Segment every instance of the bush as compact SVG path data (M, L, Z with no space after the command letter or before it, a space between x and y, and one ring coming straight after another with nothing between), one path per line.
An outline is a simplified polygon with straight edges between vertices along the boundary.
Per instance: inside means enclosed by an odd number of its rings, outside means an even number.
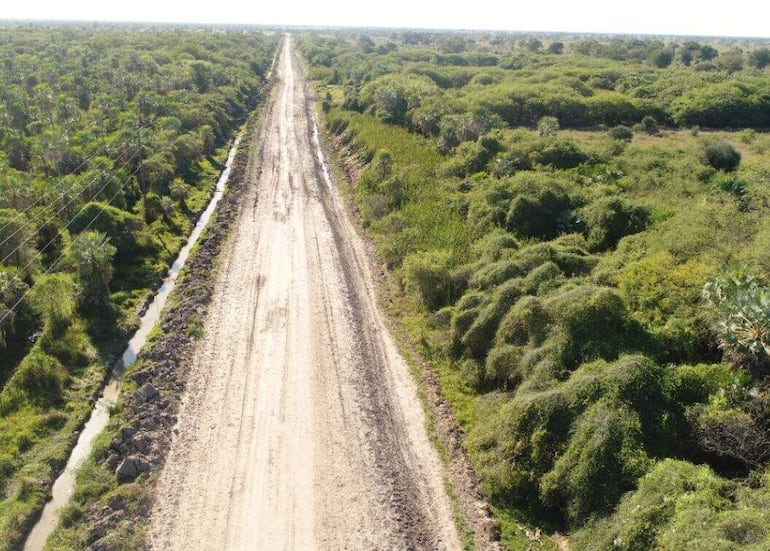
M519 345L532 344L539 347L546 338L546 331L552 321L540 298L527 296L519 300L509 311L500 323L495 339L496 343L502 343Z
M605 197L597 200L582 209L580 213L587 226L587 241L590 251L602 251L614 248L622 238L642 231L647 227L650 217L649 209L641 206L633 205L624 200L614 197Z
M512 280L501 285L495 290L494 294L485 301L479 313L461 339L461 344L470 356L479 359L484 358L491 347L496 332L501 319L521 295L517 280Z
M449 261L449 253L441 251L415 253L406 258L403 266L405 287L407 291L417 296L424 307L431 311L436 310L452 301L455 293L453 282L448 265Z
M728 505L728 500L722 496L723 484L708 467L669 459L659 463L647 474L640 479L638 490L623 497L614 515L602 521L595 527L577 533L570 541L576 550L607 551L639 551L651 549L698 549L681 540L677 546L661 546L659 536L670 529L671 520L675 515L695 510L722 509ZM692 528L702 531L705 527L703 521L696 521Z
M67 378L67 373L59 361L40 352L33 352L24 359L8 383L10 391L16 390L25 392L32 400L41 402L45 407L57 404L61 401Z
M538 192L519 195L512 202L506 218L506 228L522 237L533 237L545 240L554 239L560 232L559 222L560 216L571 208L570 199L561 187L555 184L544 185Z
M557 138L543 144L539 147L530 153L531 162L536 165L550 166L557 169L565 169L574 168L585 162L589 159L588 155L583 152L578 144L574 140Z
M483 380L485 384L494 386L502 390L507 391L514 389L523 379L523 375L520 368L520 360L522 356L522 348L517 346L507 345L499 345L491 349L486 359Z
M616 126L609 130L608 134L613 139L627 142L631 142L634 134L633 129L627 126Z
M547 308L550 315L559 325L565 333L567 341L563 354L564 367L573 368L587 360L600 358L607 359L615 359L626 347L627 311L623 300L613 289L584 285L565 290L548 301Z
M728 142L722 141L717 141L706 146L703 153L702 160L703 163L715 169L730 172L735 171L739 166L741 159L741 155L734 145Z
M553 469L542 478L540 488L544 501L564 512L572 524L579 524L592 514L605 514L611 510L623 494L634 487L638 478L646 471L649 461L641 445L641 426L638 416L623 403L610 400L601 400L584 412L576 423L576 428L567 448L556 462Z
M656 135L659 131L657 125L657 121L653 117L648 115L648 116L643 117L640 124L643 130L647 133L651 135Z

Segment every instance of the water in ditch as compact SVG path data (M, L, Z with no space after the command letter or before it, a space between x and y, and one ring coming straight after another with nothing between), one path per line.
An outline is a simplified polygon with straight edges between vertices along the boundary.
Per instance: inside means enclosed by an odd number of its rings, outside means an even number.
M225 167L217 183L214 193L164 280L141 319L139 328L130 341L119 362L113 370L105 387L80 435L64 469L52 487L52 498L45 506L41 516L26 539L23 551L42 551L47 539L58 523L62 508L69 500L74 488L76 471L91 452L95 438L106 426L109 420L110 410L116 401L120 391L120 384L124 370L134 363L149 334L156 324L168 297L175 286L179 274L188 259L191 250L197 241L223 195L240 139L239 135L230 150Z

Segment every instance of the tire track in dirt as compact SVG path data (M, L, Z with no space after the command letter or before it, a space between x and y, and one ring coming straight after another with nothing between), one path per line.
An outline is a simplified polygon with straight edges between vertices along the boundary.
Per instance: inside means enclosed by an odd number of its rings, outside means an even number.
M205 335L196 350L172 446L159 480L150 522L150 541L154 549L310 549L460 549L444 487L442 466L428 439L416 387L379 314L363 247L347 217L335 190L326 188L312 144L312 117L300 61L293 58L289 38L276 65L279 81L261 133L262 169L245 200L245 208L221 259L216 290L205 324Z

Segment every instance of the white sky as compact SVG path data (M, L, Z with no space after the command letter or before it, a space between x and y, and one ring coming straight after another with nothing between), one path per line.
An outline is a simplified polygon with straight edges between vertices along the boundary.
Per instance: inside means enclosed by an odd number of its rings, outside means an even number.
M303 25L438 28L662 34L767 37L770 33L767 16L770 6L763 0L519 0L466 0L454 2L447 0L235 0L228 1L197 0L0 0L0 19L59 19L74 20L233 23Z

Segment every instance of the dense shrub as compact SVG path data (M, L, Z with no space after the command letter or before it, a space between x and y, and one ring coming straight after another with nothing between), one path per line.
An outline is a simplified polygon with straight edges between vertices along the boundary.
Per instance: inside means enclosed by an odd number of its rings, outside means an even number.
M473 244L472 250L473 258L481 258L488 262L499 260L503 257L519 249L520 245L518 241L508 233L500 230L495 230L486 234Z
M436 251L416 253L406 258L403 266L405 287L407 291L417 296L425 308L429 310L436 310L453 300L455 290L449 268L449 254L445 252Z
M514 232L521 237L534 237L545 240L551 239L557 236L560 231L559 224L560 216L571 207L570 199L561 187L555 184L551 184L543 187L534 194L523 194L516 197L512 202L506 218L506 228Z
M646 447L658 450L665 447L660 441L664 425L660 413L666 406L667 395L663 368L641 356L626 356L614 362L595 362L580 368L562 382L554 378L554 367L546 344L537 354L521 354L521 346L507 345L495 349L495 355L488 358L488 367L513 369L515 377L525 377L512 398L499 404L491 400L481 405L480 421L469 434L470 442L480 451L479 463L488 491L502 499L554 508L566 517L578 523L593 514L608 511L624 491L629 490L648 465ZM486 413L486 406L496 413Z
M82 323L73 323L61 331L55 333L46 331L41 335L39 341L41 349L48 355L58 360L71 371L84 367L95 360L96 354L90 342Z
M452 351L458 357L462 351L462 338L478 316L481 306L485 299L485 294L474 290L465 293L458 301L450 323L450 335L452 343Z
M642 231L647 227L650 217L649 209L641 206L635 205L616 197L605 197L597 200L582 209L580 213L587 227L587 240L589 248L594 251L603 251L614 247L623 237Z
M579 550L614 551L640 551L659 547L659 537L670 528L673 516L693 511L725 508L729 502L722 494L723 484L708 467L672 460L666 460L659 463L646 475L640 479L638 490L623 497L615 514L599 524L596 530L580 532L571 542ZM682 546L687 539L683 537L679 549L694 549L698 547ZM703 522L697 522L696 527L704 528Z
M26 357L20 364L8 384L10 391L17 390L25 392L31 400L37 402L46 407L57 404L61 401L65 385L68 377L67 373L59 361L41 352L34 352Z
M517 503L527 507L539 502L539 477L552 469L555 457L563 445L576 411L576 404L571 403L565 392L557 388L524 394L520 388L513 400L497 402L492 398L481 405L480 422L473 427L468 439L478 452L478 463L485 490L493 499Z
M637 480L646 470L649 462L641 444L641 424L635 412L621 402L600 400L583 413L576 423L574 433L566 449L556 462L553 469L542 478L540 486L544 501L566 512L569 522L578 524L592 514L610 512L623 493L633 488Z
M522 280L522 292L533 295L547 295L549 292L558 288L567 281L562 272L561 268L554 261L548 261L535 268L530 270L526 277Z
M70 323L75 313L75 305L76 285L71 275L62 273L53 273L40 276L30 291L29 300L33 308L44 321L46 329L54 333L58 333Z
M699 404L690 409L690 415L696 431L697 439L702 448L721 457L737 463L746 469L759 467L770 461L770 394L754 389L753 394L740 402L740 406L731 406L724 395L713 395L709 405Z
M611 138L628 142L632 141L634 133L631 127L625 126L617 126L610 129L608 133Z
M484 375L483 380L486 385L491 385L505 391L511 390L517 386L524 377L520 367L520 361L523 351L521 347L509 345L500 345L492 348L486 358L484 370Z
M511 280L499 286L494 292L484 303L478 314L461 338L461 344L470 356L479 359L484 358L491 347L496 332L501 319L521 295L520 289L517 281Z
M736 170L741 162L741 155L734 145L728 142L722 141L717 141L706 146L704 150L702 159L704 163L718 170L729 172Z
M68 228L71 233L76 234L88 229L100 232L108 236L113 245L118 249L116 257L122 260L131 261L135 260L136 234L145 227L143 220L137 216L102 202L90 202L84 206L73 219Z
M545 289L552 285L557 286L558 282L553 280L558 278L551 267L545 267L540 270L535 270L547 263L552 263L565 275L572 277L589 273L596 264L597 258L588 254L580 247L570 245L566 246L558 241L538 244L522 248L517 251L507 254L497 261L489 263L481 263L469 281L469 286L485 289L491 288L513 277L522 277L527 276L527 281L523 284L529 289L543 285Z
M557 169L567 169L576 167L587 161L589 157L580 147L575 141L567 138L557 138L545 142L539 147L534 150L530 155L531 160L534 165L550 166Z
M576 367L583 361L598 358L615 359L626 346L626 333L628 322L627 310L622 299L614 290L590 285L583 285L565 289L547 302L547 309L555 321L563 330L567 339L566 347L562 353L565 366Z
M671 396L674 401L685 406L697 403L706 403L710 397L721 389L729 387L733 383L735 375L727 366L720 364L698 364L696 365L681 365L671 368L669 379L671 387Z
M499 326L496 336L496 342L519 345L532 344L539 347L546 338L546 331L552 319L550 315L539 298L532 296L526 296L517 301L502 320Z

